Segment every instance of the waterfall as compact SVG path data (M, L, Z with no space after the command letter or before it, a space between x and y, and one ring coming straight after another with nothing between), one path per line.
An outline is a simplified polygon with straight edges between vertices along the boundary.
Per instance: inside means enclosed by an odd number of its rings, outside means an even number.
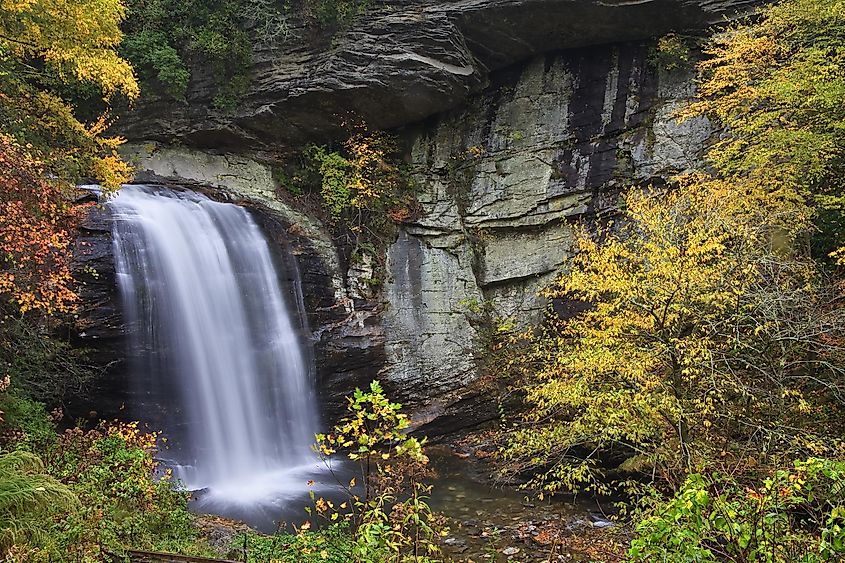
M286 266L273 255L263 233L247 210L232 204L216 202L198 193L155 186L129 185L107 204L113 216L113 242L118 283L130 332L135 379L142 388L138 392L167 398L161 431L174 438L165 455L172 458L176 474L189 489L208 489L210 494L237 503L257 502L295 482L303 490L305 481L296 470L313 471L317 460L310 447L318 427L310 350L302 331L303 303L294 259ZM289 284L279 283L283 275L291 279Z

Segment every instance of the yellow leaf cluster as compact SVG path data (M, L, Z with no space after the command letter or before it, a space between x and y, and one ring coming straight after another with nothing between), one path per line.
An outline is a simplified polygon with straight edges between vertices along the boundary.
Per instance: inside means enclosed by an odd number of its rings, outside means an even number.
M1 0L0 5L0 49L23 61L42 61L56 71L60 77L69 75L79 80L97 85L107 97L119 92L131 99L138 96L139 88L133 71L129 63L117 55L116 50L122 38L120 24L125 16L125 7L120 0Z

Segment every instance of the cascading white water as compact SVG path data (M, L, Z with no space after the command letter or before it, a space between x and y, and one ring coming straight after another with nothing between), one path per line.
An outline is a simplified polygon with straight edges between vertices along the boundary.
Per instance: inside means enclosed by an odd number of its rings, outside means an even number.
M178 476L189 489L207 488L212 496L236 503L260 502L278 493L293 482L302 490L308 472L314 471L316 460L310 448L318 424L312 380L311 358L299 326L303 307L297 271L287 273L294 285L284 293L278 270L263 233L247 210L235 205L217 202L197 193L154 186L126 186L107 204L112 212L116 270L126 318L131 325L137 376L150 393L153 386L172 394L174 406L165 414L163 432L181 436L168 454L174 461Z

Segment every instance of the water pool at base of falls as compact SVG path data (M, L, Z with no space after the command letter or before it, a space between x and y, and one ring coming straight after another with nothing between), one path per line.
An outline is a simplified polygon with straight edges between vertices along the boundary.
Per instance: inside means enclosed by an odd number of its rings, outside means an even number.
M556 561L590 561L589 557L563 545L561 539L567 535L588 538L613 525L594 499L582 498L577 501L571 498L538 500L527 493L508 486L496 486L486 476L490 469L466 454L456 455L449 446L429 446L427 450L433 475L429 482L433 485L429 505L446 519L448 533L440 542L447 561L489 561L504 562L516 560L526 563ZM218 514L244 523L264 533L271 533L281 530L289 532L307 520L313 528L326 524L327 520L314 517L304 509L315 504L307 492L294 493L301 478L307 476L307 468L292 468L290 473L265 475L270 485L281 485L281 494L277 498L271 495L256 502L237 504L228 494L221 499L210 491L198 491L191 509L196 512ZM333 501L336 506L349 498L343 486L354 475L360 484L360 475L356 464L348 462L329 471L322 471L308 490L313 491L316 498L323 497ZM515 548L518 554L516 558L507 557ZM227 523L234 529L240 529L236 523ZM226 492L237 495L237 489Z
M348 468L334 467L333 471L328 471L325 466L305 465L253 475L249 481L225 483L204 489L194 490L190 507L193 512L215 514L245 523L256 530L266 533L271 533L281 530L291 531L293 526L300 526L304 522L314 520L305 509L313 506L312 492L316 499L321 497L340 503L347 499L347 490L342 484L341 478L348 480L354 475Z

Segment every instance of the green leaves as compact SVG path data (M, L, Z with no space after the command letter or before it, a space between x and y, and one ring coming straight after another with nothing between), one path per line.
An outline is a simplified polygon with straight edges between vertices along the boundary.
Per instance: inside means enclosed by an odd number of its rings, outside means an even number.
M179 99L184 97L190 77L190 72L176 49L169 41L165 33L159 30L151 30L145 29L136 33L128 35L123 42L123 47L128 57L144 75L155 79L169 96Z
M428 462L421 450L424 442L403 433L409 424L407 416L401 412L401 404L390 402L384 394L381 384L375 380L371 382L368 393L356 387L352 397L347 397L347 408L351 415L342 419L334 428L331 434L320 434L316 435L318 451L325 455L332 455L340 448L349 450L348 455L351 459L356 460L376 454L383 460L387 460L393 455L408 457L421 462Z
M322 181L321 192L323 202L334 222L343 221L349 228L361 230L364 226L360 219L361 212L368 212L375 216L386 214L392 206L397 205L404 179L399 166L395 163L396 139L383 133L362 131L351 135L345 143L341 152L329 150L326 146L310 145L305 149L304 156L316 169Z
M305 10L322 26L329 29L337 29L347 27L352 21L356 17L364 13L371 6L372 0L305 0Z
M295 534L277 534L268 536L255 533L238 534L231 543L233 558L242 556L243 546L247 545L247 556L246 563L265 563L269 561L276 561L280 563L348 563L353 560L353 535L346 522L332 524L319 530L302 532Z
M657 507L638 522L635 529L637 536L632 542L628 556L634 561L717 561L715 554L732 561L777 563L839 561L845 554L845 532L842 525L845 512L845 489L840 485L845 463L819 458L811 458L804 461L795 461L793 470L778 470L754 488L739 483L728 475L690 475L672 499Z
M421 482L429 459L422 450L426 440L409 436L403 432L409 426L408 417L401 412L401 405L388 400L380 383L374 379L366 391L356 388L352 396L347 398L347 409L350 415L340 420L329 434L317 435L316 450L325 456L331 456L339 449L346 449L349 459L361 462L364 496L351 492L355 486L355 478L349 484L352 512L343 516L350 519L354 533L352 560L363 563L375 563L388 560L400 562L433 563L439 550L435 541L442 522L430 509L427 500L431 487ZM320 498L315 501L315 512L336 522L338 516L330 502Z
M748 397L780 403L785 389L804 389L801 378L819 358L814 350L827 347L838 335L835 311L829 319L821 319L812 303L825 299L816 284L813 265L789 249L773 249L769 240L783 218L770 216L771 205L765 193L736 191L731 183L691 175L675 189L662 192L633 190L624 196L624 220L595 234L583 229L576 234L577 253L560 279L543 293L547 298L579 301L589 305L567 319L550 319L535 339L533 350L525 357L529 428L515 432L505 455L517 465L515 471L540 466L544 470L532 484L550 490L596 488L603 472L579 459L587 451L588 460L606 455L623 458L616 470L664 475L667 481L712 461L712 444L737 434L736 423L755 429L760 423L756 409L748 406ZM817 322L827 327L825 337L800 338L797 334L819 334L809 327ZM840 378L839 370L821 370L814 377ZM781 406L775 418L796 413Z
M248 86L248 71L252 61L252 41L245 30L248 9L246 0L191 0L184 2L173 0L129 0L128 5L129 13L126 25L126 35L122 48L139 73L146 86L177 100L184 100L191 74L189 61L210 66L219 85L213 104L219 109L227 109L226 105L232 106ZM261 9L271 9L269 5L262 5Z
M103 561L103 549L118 553L128 547L200 554L211 554L194 527L187 506L187 494L176 490L167 472L158 478L154 475L156 464L153 458L157 436L140 432L136 424L111 424L87 432L77 428L70 429L59 435L40 404L0 393L0 406L7 416L0 427L4 436L19 434L20 438L14 445L21 451L0 454L0 551L4 556L13 543L14 560L39 561L63 561L69 558L82 563Z

